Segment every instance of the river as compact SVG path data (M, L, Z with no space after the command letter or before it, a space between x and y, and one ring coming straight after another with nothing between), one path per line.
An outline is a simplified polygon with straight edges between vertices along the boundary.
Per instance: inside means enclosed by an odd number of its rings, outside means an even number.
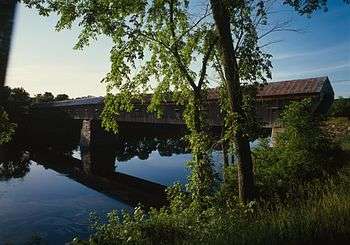
M49 147L45 144L32 145L34 141L31 137L31 145L19 144L1 149L0 162L0 243L22 244L40 241L44 244L63 244L78 236L82 238L87 238L91 232L89 228L89 213L95 212L102 217L113 209L120 210L131 210L138 203L142 202L145 207L163 203L165 198L158 195L162 189L176 182L186 185L189 171L186 167L186 162L192 158L181 136L174 131L171 137L133 137L125 136L116 143L101 146L92 151L80 152L78 146L68 150L62 150L62 147ZM220 151L213 151L213 161L219 170L221 162L221 155ZM37 142L41 142L38 137Z

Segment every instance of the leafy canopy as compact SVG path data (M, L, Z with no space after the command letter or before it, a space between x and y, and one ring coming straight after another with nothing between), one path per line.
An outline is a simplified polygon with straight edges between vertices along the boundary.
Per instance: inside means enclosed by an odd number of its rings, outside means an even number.
M140 95L151 91L154 93L149 109L161 116L160 104L168 98L171 91L171 98L184 105L192 95L191 91L199 92L209 84L208 74L218 84L220 71L220 61L215 59L216 51L216 37L209 1L200 2L185 0L134 0L67 1L51 0L23 0L27 6L38 8L41 15L48 15L53 11L60 17L55 29L60 30L71 27L76 23L80 26L81 31L75 48L79 49L83 48L102 35L109 37L113 42L111 50L111 70L103 80L107 86L106 106L103 115L104 126L116 130L113 120L120 111L129 111L133 109L132 101L145 99ZM271 76L270 71L271 64L269 60L270 56L263 53L258 44L258 35L256 31L256 25L266 25L266 15L264 1L248 0L250 1L236 1L236 5L232 6L232 14L233 34L239 59L241 79L253 81Z

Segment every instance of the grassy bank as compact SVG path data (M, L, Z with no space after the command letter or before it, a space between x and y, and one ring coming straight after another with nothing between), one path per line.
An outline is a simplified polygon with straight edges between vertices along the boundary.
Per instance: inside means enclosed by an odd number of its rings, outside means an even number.
M266 204L256 209L254 215L249 219L240 221L244 223L239 226L232 224L227 224L229 228L218 237L213 231L213 236L207 243L232 244L317 244L348 244L345 242L350 241L350 169L347 165L336 175L331 177L325 181L319 181L311 183L307 186L302 186L303 197L297 200L290 200L286 203L274 203L270 206Z
M110 214L108 224L95 224L95 233L91 241L80 241L76 240L75 244L347 244L350 239L350 166L347 165L338 172L340 173L325 180L315 181L300 188L300 199L281 202L277 201L246 207L237 206L224 208L217 205L199 213L196 207L173 209L173 211L160 211L146 215L138 209L133 216L124 216L124 221L118 220L116 213Z
M316 179L300 186L296 194L300 197L287 200L269 200L256 209L250 219L242 220L243 225L227 224L229 228L220 235L215 234L207 243L228 244L334 244L347 244L350 240L350 120L346 118L330 118L326 123L327 127L327 131L331 133L334 141L340 145L343 151L337 157L337 161L342 161L343 167L334 174L322 179Z

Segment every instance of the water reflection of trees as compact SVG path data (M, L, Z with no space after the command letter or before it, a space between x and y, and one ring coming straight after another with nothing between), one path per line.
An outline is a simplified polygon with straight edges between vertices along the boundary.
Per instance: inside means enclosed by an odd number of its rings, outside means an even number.
M79 143L80 137L81 122L78 120L74 120L65 113L60 111L49 111L33 110L31 116L30 124L31 128L28 136L22 135L21 142L24 142L32 148L40 148L47 149L51 148L56 151L64 153L66 152L70 152L76 148Z
M136 156L141 160L145 160L149 158L150 154L154 151L158 151L161 156L171 156L174 154L180 154L189 153L189 150L183 137L172 137L168 138L150 137L124 137L120 139L120 144L117 150L116 155L116 161L127 161L131 159Z
M7 181L14 178L23 178L28 173L30 169L29 167L30 163L28 153L17 153L2 149L0 149L0 181Z

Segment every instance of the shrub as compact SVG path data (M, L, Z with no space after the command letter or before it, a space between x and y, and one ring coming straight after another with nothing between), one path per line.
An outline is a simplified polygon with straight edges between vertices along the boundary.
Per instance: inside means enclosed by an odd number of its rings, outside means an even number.
M260 196L265 197L277 196L282 197L293 193L297 185L314 179L321 178L336 171L340 167L340 162L337 162L336 156L340 151L339 147L328 139L321 129L319 124L320 120L312 114L311 110L312 106L310 100L302 100L304 101L291 103L281 115L281 122L285 130L277 136L275 147L270 146L267 140L262 140L260 144L253 152L255 168L256 182L257 191Z
M331 116L338 117L346 117L350 118L350 98L346 98L340 97L339 98L335 100L331 108L329 113Z

